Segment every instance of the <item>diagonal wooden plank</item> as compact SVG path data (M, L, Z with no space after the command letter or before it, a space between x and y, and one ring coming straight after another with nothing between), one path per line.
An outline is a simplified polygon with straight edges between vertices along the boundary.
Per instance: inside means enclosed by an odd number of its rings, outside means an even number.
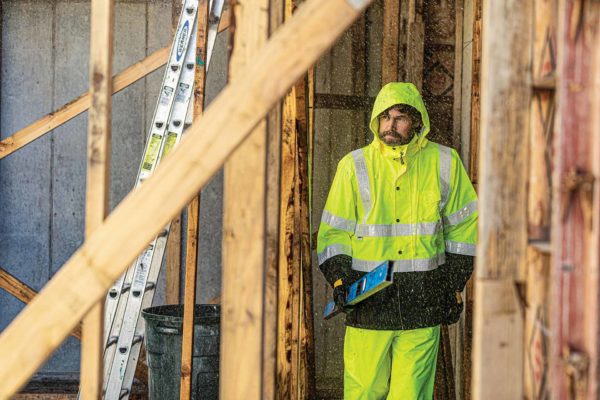
M90 105L90 101L89 92L86 92L75 99L56 110L16 132L12 135L0 141L0 159L1 159L27 145L45 134L67 122L78 115L86 111ZM156 51L137 63L132 65L113 77L113 94L117 93L163 66L167 61L169 53L169 46ZM229 10L224 10L218 30L220 32L228 29L230 19L229 14Z
M87 110L90 106L90 93L86 92L80 96L57 110L45 116L8 137L4 139L0 142L0 159L1 159L32 142ZM149 56L113 77L113 94L117 93L164 65L166 63L169 53L169 48L165 47L153 53Z
M238 76L251 78L233 80L210 105L203 116L189 128L188 134L161 164L153 175L139 188L128 195L106 220L84 243L24 311L1 333L0 345L0 399L5 399L15 393L63 341L71 330L95 302L102 298L105 292L140 252L173 217L212 177L255 126L298 79L359 15L372 0L309 0L300 7L294 17L281 28L240 72Z
M32 301L35 296L37 296L37 292L26 284L15 277L0 267L0 287L19 300L24 303L27 304ZM147 385L147 378L148 376L147 367L145 363L145 357L144 353L141 353L136 372L136 378ZM80 340L82 335L81 330L81 325L77 324L70 334L70 335L79 340ZM208 302L218 302L218 299L212 299Z

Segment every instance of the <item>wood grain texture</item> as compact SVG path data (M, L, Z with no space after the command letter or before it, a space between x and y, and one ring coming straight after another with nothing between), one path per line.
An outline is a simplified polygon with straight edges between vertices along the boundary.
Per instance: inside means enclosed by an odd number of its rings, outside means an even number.
M90 68L90 105L88 121L87 164L85 222L85 235L88 239L102 224L109 211L112 122L112 80L114 5L113 0L91 0ZM80 395L83 400L91 400L100 399L102 395L104 340L104 300L100 299L92 308L84 318L82 328L80 378Z
M220 396L223 400L244 399L262 399L263 361L262 345L265 248L266 217L265 213L266 195L266 121L261 120L243 144L234 152L225 165L224 174L224 191L222 303L221 332ZM229 69L230 82L250 79L240 73L243 65L252 61L259 50L267 42L269 22L269 0L237 0L232 3L235 25Z
M550 326L549 322L550 312L550 254L540 252L539 247L529 246L527 252L526 283L526 301L524 349L524 386L525 394L528 399L548 398L549 394L549 366ZM528 242L533 243L550 243L552 153L552 135L554 128L555 90L537 89L534 85L530 106L528 186L527 216L528 220ZM557 0L535 0L533 6L532 22L534 27L532 43L532 82L554 79L556 69L556 22Z
M394 82L398 80L399 64L399 44L400 22L400 1L396 0L384 0L383 23L383 32L382 53L383 57L382 64L382 86L390 82Z
M1 159L23 147L51 131L57 128L88 109L90 105L90 97L88 91L58 109L47 115L0 141L0 159ZM163 66L167 61L170 49L169 47L165 47L156 51L137 63L132 65L113 77L113 94L117 93ZM225 9L218 28L219 33L229 28L229 9Z
M552 314L551 373L550 378L552 395L558 398L598 398L600 390L598 381L599 365L599 316L598 238L599 232L598 199L598 187L600 180L598 165L598 148L600 133L598 122L599 86L598 81L600 29L600 2L564 0L558 3L557 51L558 55L557 76L556 128L552 148L558 150L552 162L554 166L552 204L552 279L551 306Z
M266 173L266 220L264 294L263 337L263 362L262 395L264 400L276 400L277 374L277 327L278 315L277 310L278 306L279 228L281 149L282 115L282 105L279 101L267 116L267 163L268 167ZM284 0L270 0L270 21L269 34L271 35L282 25L284 18Z
M424 25L422 13L422 5L421 1L415 0L408 0L407 35L406 34L407 46L405 66L406 70L405 74L407 82L412 82L421 91L423 84L423 71L424 49L425 34L424 29Z
M196 296L199 232L199 222L201 195L199 194L192 199L187 208L187 226L184 294L184 314L183 319L180 391L180 400L191 400L193 391L192 387L193 373L194 327ZM209 0L200 0L198 4L196 44L196 61L193 92L193 121L201 116L204 108L205 78L205 61L207 56L206 49L209 6Z
M212 176L274 105L351 23L370 2L366 0L359 8L356 1L351 5L344 0L330 0L324 3L319 0L309 0L300 7L293 18L282 27L239 74L255 78L232 80L206 110L204 116L191 126L181 144L169 154L145 184L127 196L106 220L104 224L79 248L33 301L0 335L0 398L5 398L15 393L63 341L71 330L95 302L101 299L106 291L139 253ZM53 314L47 313L48 306L52 304ZM332 14L336 15L335 23L331 23Z
M483 0L476 0L474 10L472 50L472 73L471 100L471 111L470 144L470 152L469 175L474 185L477 185L478 179L479 159L478 155L479 151L481 106L480 101L481 73L482 30L482 6Z
M483 25L486 29L482 39L481 92L481 135L479 145L479 233L476 268L472 384L472 398L498 399L521 398L523 394L523 311L517 283L524 280L527 244L526 181L519 172L527 169L527 142L523 134L529 123L529 77L532 4L528 1L513 0L501 3L483 0Z
M26 304L28 304L37 294L37 292L27 285L0 267L0 287L19 300ZM145 384L147 384L148 378L147 366L145 364L145 355L142 351L140 354L138 365L136 371L136 378ZM72 331L70 335L79 340L82 338L81 326L79 323Z

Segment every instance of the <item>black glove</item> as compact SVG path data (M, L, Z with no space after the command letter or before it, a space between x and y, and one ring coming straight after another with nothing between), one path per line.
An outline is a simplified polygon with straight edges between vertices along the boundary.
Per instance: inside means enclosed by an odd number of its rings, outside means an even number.
M333 288L333 298L336 305L339 308L345 313L351 312L354 306L346 305L346 296L350 285L341 284Z
M441 323L445 325L450 325L456 323L460 318L462 312L464 308L464 305L462 300L462 296L460 292L456 292L450 293L448 295L447 307L445 309L445 314Z

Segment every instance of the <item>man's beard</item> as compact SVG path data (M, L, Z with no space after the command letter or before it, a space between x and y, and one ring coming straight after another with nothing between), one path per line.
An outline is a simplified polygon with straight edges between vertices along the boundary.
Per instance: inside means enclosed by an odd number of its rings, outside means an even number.
M385 131L379 134L379 139L384 143L388 145L405 145L409 144L415 135L415 131L409 132L409 137L404 137L399 133L395 131ZM386 143L385 136L390 136L393 138L391 142L388 140Z

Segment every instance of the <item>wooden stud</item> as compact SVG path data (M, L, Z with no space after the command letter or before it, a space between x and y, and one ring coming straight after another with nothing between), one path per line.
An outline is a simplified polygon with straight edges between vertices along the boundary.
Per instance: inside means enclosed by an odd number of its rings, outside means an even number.
M299 198L300 210L300 239L301 281L302 285L300 311L300 347L301 351L300 355L301 373L300 381L302 387L299 398L306 398L311 399L316 397L315 378L315 360L314 337L312 267L311 237L310 192L311 176L310 162L312 158L312 127L310 129L312 104L314 89L313 80L314 68L309 71L301 86L305 88L305 93L301 95L300 88L297 84L297 104L299 104L298 161Z
M382 54L383 58L382 67L382 86L390 82L394 82L398 80L399 64L399 44L400 22L400 0L384 0L383 23L383 31Z
M483 0L476 0L474 10L473 34L472 45L472 65L471 108L470 144L469 173L473 185L477 185L478 177L480 124L480 118L481 114L480 103L481 69L482 33L482 6Z
M463 55L463 24L464 0L455 0L454 8L455 16L455 41L454 52L455 58L454 62L453 85L453 123L452 146L461 154L462 145L461 140L461 125L462 83L462 70L463 65L462 61Z
M153 175L140 187L128 195L97 230L79 248L31 303L0 335L0 398L8 397L16 392L62 342L92 305L103 297L106 291L142 250L219 169L225 161L287 91L359 15L372 1L320 0L307 0L292 17L239 73L240 77L253 77L253 79L234 79L211 104L202 117L191 126L182 141L161 163ZM239 388L250 389L241 383L258 374L256 370L241 369L235 379ZM245 268L233 272L248 270L247 257L239 264ZM222 355L238 358L239 354L233 354L228 351ZM228 382L228 374L222 374L222 381ZM335 23L331 23L331 15L336 15ZM230 279L242 278L238 274ZM50 306L54 312L47 313ZM226 318L228 311L224 305Z
M181 282L180 276L181 268L181 240L182 234L181 215L179 212L171 222L171 226L166 246L165 267L165 300L167 304L179 304L180 300L181 290L180 286Z
M406 80L413 83L421 92L423 80L424 41L424 24L422 14L422 0L408 0L407 35L407 43L406 60L405 64L406 68Z
M267 163L268 167L266 173L266 220L264 294L263 360L262 399L267 400L276 400L277 374L277 345L278 337L277 332L278 310L279 242L280 176L281 161L282 102L278 102L271 112L267 115ZM284 0L270 0L270 20L269 35L273 34L282 25L284 18Z
M0 287L19 300L26 304L32 301L37 294L37 292L27 285L0 267ZM137 379L146 384L148 375L147 368L145 364L145 355L141 352L135 375ZM82 334L81 329L81 325L77 325L70 334L76 339L81 340Z
M232 155L225 165L224 176L224 194L222 302L221 333L220 398L225 400L245 398L259 400L262 396L263 362L262 339L265 253L264 255L266 187L265 177L266 169L266 121L261 119L245 141ZM255 79L241 73L242 65L255 61L255 55L267 41L269 22L269 0L236 0L232 5L235 21L235 28L229 74L232 82Z
M521 174L515 172L527 169L527 145L523 135L513 135L506 132L523 132L529 124L529 105L528 68L530 61L530 25L532 9L529 2L513 0L502 3L487 0L483 1L483 24L487 29L482 41L481 94L481 127L479 171L482 178L479 183L479 237L475 273L475 282L472 396L476 399L492 399L523 398L523 334L522 299L516 282L522 282L527 248L526 183Z
M180 388L180 400L192 400L192 383L194 336L194 329L197 273L200 205L200 193L192 199L188 206L187 211L186 269L185 274L183 330L182 335L182 358ZM200 0L198 3L196 60L194 83L193 119L197 119L202 115L204 103L205 81L206 40L209 10L209 0Z
M598 247L600 235L600 195L598 189L600 182L599 154L600 134L598 111L600 100L599 84L600 52L597 45L600 41L600 3L576 0L563 0L558 3L557 53L558 57L556 86L557 92L555 129L552 147L554 151L553 166L552 216L551 299L551 315L550 375L551 393L553 397L575 399L598 398L600 392L599 371L599 312L600 284L598 274L600 260Z
M90 72L90 104L88 124L87 169L86 188L85 235L88 239L102 224L109 211L112 110L112 72L114 4L112 0L91 0ZM87 400L98 399L102 397L104 338L104 302L101 298L84 317L82 329L80 379L80 394L82 399Z
M526 276L527 307L525 317L524 356L524 385L526 397L533 399L549 397L549 338L550 262L550 253L540 251L540 244L549 244L550 238L551 172L551 138L553 130L554 112L554 92L546 88L538 89L534 87L530 107L529 148L528 205L528 238L530 245L527 254L528 258ZM535 0L532 18L534 28L532 44L532 80L535 82L554 78L556 66L554 58L556 54L556 1Z

